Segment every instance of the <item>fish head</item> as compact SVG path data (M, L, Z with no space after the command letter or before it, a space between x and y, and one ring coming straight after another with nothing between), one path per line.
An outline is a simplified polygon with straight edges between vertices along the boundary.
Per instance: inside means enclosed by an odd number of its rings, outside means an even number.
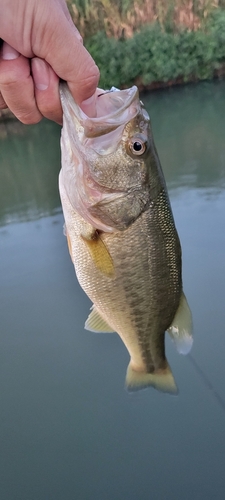
M66 84L61 84L60 92L63 111L63 125L61 142L63 183L72 206L87 222L97 229L108 232L125 229L137 218L147 205L151 197L151 192L159 188L157 175L153 175L150 183L150 176L154 170L157 174L157 161L151 132L149 116L139 98L137 86L124 90L103 91L97 88L96 95L96 116L92 118L86 115L74 101Z

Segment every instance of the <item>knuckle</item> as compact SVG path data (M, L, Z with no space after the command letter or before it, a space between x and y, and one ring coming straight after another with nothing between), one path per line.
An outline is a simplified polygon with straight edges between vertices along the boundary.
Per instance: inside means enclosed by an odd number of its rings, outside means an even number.
M86 74L85 78L81 79L81 82L80 82L82 89L83 93L90 93L90 95L93 94L98 84L99 79L100 77L100 73L98 67L95 65L91 67L91 71L89 67L85 72Z
M7 90L10 88L12 89L17 86L26 84L29 79L30 75L30 68L29 61L22 56L18 59L7 61L0 61L0 84L2 89Z
M95 87L97 86L100 76L100 72L97 66L95 64L92 71L87 78L86 83L88 86Z
M40 122L42 118L43 117L38 115L35 113L29 112L27 113L17 113L17 117L23 124L27 125L36 124Z
M15 69L11 69L9 70L1 71L0 74L0 84L2 88L14 87L18 82L20 76L16 70Z
M36 96L36 103L38 111L40 112L42 116L51 120L58 122L58 121L62 121L62 110L58 94L56 96L54 92L52 94L46 91L46 95L44 92L40 95L39 96L36 92L35 98ZM58 88L57 91L58 93Z

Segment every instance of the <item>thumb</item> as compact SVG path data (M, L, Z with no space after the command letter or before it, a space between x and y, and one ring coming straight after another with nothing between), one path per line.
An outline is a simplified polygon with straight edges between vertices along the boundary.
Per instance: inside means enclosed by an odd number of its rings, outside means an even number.
M59 77L67 82L71 92L76 102L84 108L86 99L90 105L90 100L95 92L99 79L99 70L91 56L85 48L77 35L77 29L60 10L55 10L52 14L45 29L42 29L42 33L37 37L37 32L35 32L35 39L33 45L33 50L36 55L46 60L50 65ZM84 101L84 107L82 104Z

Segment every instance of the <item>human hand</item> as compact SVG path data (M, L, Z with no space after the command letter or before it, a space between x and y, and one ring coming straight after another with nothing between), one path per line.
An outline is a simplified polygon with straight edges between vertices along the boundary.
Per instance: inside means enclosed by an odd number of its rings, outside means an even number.
M90 117L95 115L95 102L94 95L99 79L99 71L92 58L82 44L82 38L73 23L66 5L65 0L8 0L0 0L0 37L3 41L0 57L0 109L8 107L21 122L28 124L39 122L43 116L60 123L62 122L62 112L59 95L59 78L66 80L75 100Z

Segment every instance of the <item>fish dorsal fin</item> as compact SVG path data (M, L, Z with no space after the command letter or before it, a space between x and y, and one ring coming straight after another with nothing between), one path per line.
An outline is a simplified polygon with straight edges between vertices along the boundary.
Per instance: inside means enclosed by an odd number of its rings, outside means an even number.
M114 331L101 316L95 307L96 306L92 306L92 309L85 323L85 329L93 332L100 333L110 333L114 332Z
M149 387L153 387L158 390L167 393L177 395L178 391L173 375L170 368L168 363L164 370L158 370L152 373L141 372L135 371L132 367L132 363L130 362L127 369L126 380L126 387L129 392L133 392L141 390Z
M183 292L182 293L179 305L171 326L167 330L170 336L174 342L178 352L185 355L189 353L191 349L193 342L192 329L193 331L192 319L192 315L186 298Z
M114 268L113 261L111 256L105 244L97 232L94 237L90 239L84 235L80 235L85 244L97 269L103 274L109 278L113 278L115 273Z

